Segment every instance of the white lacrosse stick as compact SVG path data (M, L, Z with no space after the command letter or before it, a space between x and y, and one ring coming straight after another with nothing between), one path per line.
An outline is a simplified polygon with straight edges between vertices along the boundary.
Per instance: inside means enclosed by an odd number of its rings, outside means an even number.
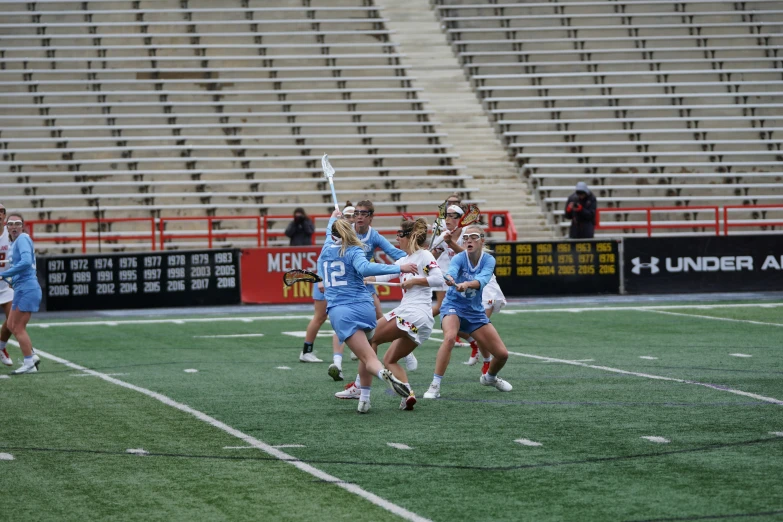
M335 173L335 169L331 165L328 158L328 154L324 154L322 158L322 170L330 185L330 187L334 204L335 210L339 212L339 208L336 194L333 179Z
M373 281L365 283L370 285L379 286L400 287L401 287L401 283L391 282L380 282Z

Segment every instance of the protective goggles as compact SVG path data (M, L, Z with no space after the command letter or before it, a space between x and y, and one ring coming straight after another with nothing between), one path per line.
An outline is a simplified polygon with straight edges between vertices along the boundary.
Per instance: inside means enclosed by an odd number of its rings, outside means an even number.
M461 218L461 214L457 213L446 213L446 217L454 219L459 219Z
M462 236L462 240L465 241L472 240L477 241L483 238L484 238L484 234L475 233L471 233L469 234L463 234Z
M398 238L402 238L410 236L411 231L398 230L396 234Z
M11 221L7 221L6 224L8 226L23 226L23 221L19 220L9 220Z
M353 213L358 216L369 216L373 215L373 211L363 210L357 210Z

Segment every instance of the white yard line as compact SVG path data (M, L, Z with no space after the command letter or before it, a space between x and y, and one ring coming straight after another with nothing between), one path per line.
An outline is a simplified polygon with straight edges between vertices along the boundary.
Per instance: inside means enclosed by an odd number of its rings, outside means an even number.
M107 326L150 324L175 324L198 323L239 322L248 323L254 321L287 320L300 319L312 320L312 314L307 315L266 316L244 317L246 318L229 317L224 317L171 319L151 319L112 321L82 321L66 322L32 323L28 324L28 328L33 327L46 328L50 327L71 326Z
M505 314L543 313L558 312L564 313L593 312L635 311L646 310L654 311L661 310L692 309L705 310L727 308L744 308L753 307L770 308L783 307L783 303L766 303L762 304L754 303L739 303L737 304L693 305L660 305L638 306L623 306L613 307L609 306L595 307L550 308L546 309L536 309L502 310L497 313Z
M9 461L14 460L14 458L12 454L6 453L0 453L0 461Z
M405 444L399 443L397 443L387 442L387 445L393 448L399 449L402 450L412 450L413 448Z
M325 482L331 483L356 495L406 520L421 522L429 522L425 518L359 487L298 460L294 457L278 449L236 429L204 413L159 393L131 384L76 364L36 348L36 353L42 357L57 362L66 366L100 378L108 382L140 393L192 416L243 441L248 444Z
M651 442L664 444L669 443L671 441L663 437L657 436L642 436L641 438L647 440Z
M237 334L215 335L211 335L193 336L193 338L228 338L251 337L262 337L265 335L262 333L250 333L248 334Z
M714 320L732 322L746 323L750 324L783 327L783 323L772 323L756 321L727 318L692 314L679 313L659 310L651 309L639 309L639 311L656 313L677 316L707 319Z
M738 353L733 353L728 355L741 358L751 358L752 356L753 355Z
M514 442L518 443L524 446L535 447L542 446L542 443L534 441L527 439L522 438L514 440Z
M783 405L781 400L723 386L695 381L688 380L630 371L610 367L587 364L575 361L509 351L509 354L549 362L555 362L616 373L657 380L667 381L695 385L748 397L761 401L779 405Z

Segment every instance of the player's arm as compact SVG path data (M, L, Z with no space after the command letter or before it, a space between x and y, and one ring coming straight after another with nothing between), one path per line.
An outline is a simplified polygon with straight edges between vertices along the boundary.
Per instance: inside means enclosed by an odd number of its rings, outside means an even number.
M12 277L30 268L33 264L34 255L33 251L32 242L28 237L22 236L17 239L18 244L15 246L18 257L15 254L13 265L0 275L0 278L7 279Z
M482 291L492 278L496 264L494 257L485 253L484 256L486 260L480 271L477 273L473 282L479 283L479 287L474 287L481 291Z
M378 282L388 282L394 279L399 278L400 274L384 274L386 275L369 276L365 278L365 282L371 281ZM398 266L402 264L401 260L397 260L394 264Z

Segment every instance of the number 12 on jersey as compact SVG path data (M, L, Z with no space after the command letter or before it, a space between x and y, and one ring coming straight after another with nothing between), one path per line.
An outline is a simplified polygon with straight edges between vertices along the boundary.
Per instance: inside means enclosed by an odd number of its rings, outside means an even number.
M345 265L343 261L327 261L323 263L324 285L326 287L334 287L347 285L347 280L338 280L337 278L345 275L346 271Z

